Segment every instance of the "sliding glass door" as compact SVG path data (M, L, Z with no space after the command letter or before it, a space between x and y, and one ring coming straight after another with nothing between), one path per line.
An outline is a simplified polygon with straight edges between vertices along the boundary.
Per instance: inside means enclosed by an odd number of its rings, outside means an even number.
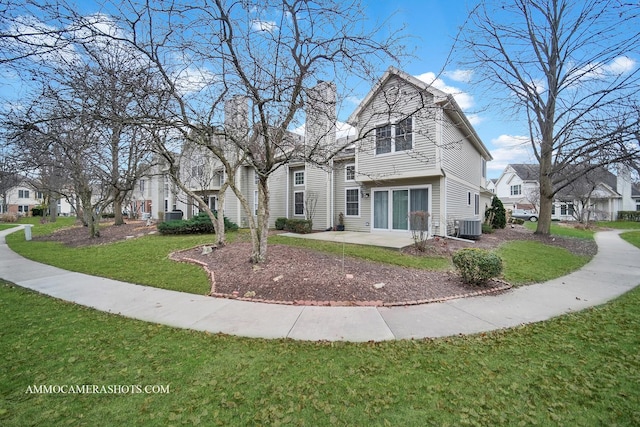
M373 190L373 228L379 230L409 230L409 220L410 212L417 211L424 211L429 212L429 188L423 187L417 188L379 189Z

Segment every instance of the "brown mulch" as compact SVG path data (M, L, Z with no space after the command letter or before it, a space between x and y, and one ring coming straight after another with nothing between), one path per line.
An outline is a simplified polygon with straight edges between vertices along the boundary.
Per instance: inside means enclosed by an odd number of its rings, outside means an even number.
M214 249L209 253L203 254L203 247L198 247L174 253L170 257L177 261L199 264L208 271L212 280L212 295L217 296L289 304L320 305L389 305L416 304L502 291L511 287L503 281L493 280L481 287L465 285L454 271L432 271L401 267L334 255L286 245L269 245L267 262L256 267L248 261L251 250L250 242L238 242ZM538 236L521 226L508 227L490 234L485 234L474 243L438 238L430 240L424 255L449 256L458 249L465 247L495 248L506 241L519 240L538 240L545 244L563 247L574 254L593 256L598 251L594 240ZM100 238L90 239L86 228L78 226L61 230L49 236L36 236L33 240L53 240L75 247L97 244L104 244L142 236L156 232L155 225L147 226L145 221L127 221L126 225L114 226L110 223L101 224ZM404 249L403 253L421 255L410 246Z

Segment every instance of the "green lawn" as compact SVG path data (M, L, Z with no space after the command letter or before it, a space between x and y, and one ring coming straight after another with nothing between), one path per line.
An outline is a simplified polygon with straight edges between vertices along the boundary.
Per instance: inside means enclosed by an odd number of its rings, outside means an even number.
M197 294L207 294L211 289L205 272L198 266L174 262L168 259L168 254L173 251L211 242L212 237L208 235L190 236L172 236L152 235L108 245L100 245L78 248L68 248L57 242L25 241L22 231L7 236L7 242L13 250L31 259L70 270L124 281ZM564 249L546 246L535 242L510 242L496 250L505 262L504 279L515 285L539 282L564 275L584 265L589 258L573 255ZM336 254L350 256L407 267L439 270L453 268L449 259L440 257L422 257L406 255L395 250L376 247L316 241L278 236L271 236L270 244L285 244L311 248ZM34 224L33 235L50 234L54 229L72 225L74 220L70 218L63 218L56 223L40 224L37 219L27 218L30 223ZM247 239L246 230L228 234L228 240Z
M597 226L603 228L626 229L640 229L640 222L636 221L602 221L597 223Z
M8 224L0 223L0 230L4 230L12 228L17 226L20 224Z
M548 246L536 241L515 241L504 244L496 252L503 259L504 271L504 279L514 285L537 283L542 282L565 275L580 268L589 261L591 257L574 255L565 249L553 246Z
M640 248L640 231L632 231L630 232L620 233L620 237L639 248Z
M0 424L6 426L66 425L107 426L138 425L283 425L318 426L341 425L435 425L468 426L483 425L640 425L640 334L640 290L636 290L607 305L547 321L510 330L465 337L362 344L246 339L177 329L123 318L52 299L14 286L0 283L0 348L4 349L0 364ZM27 394L29 386L82 385L169 385L169 394Z
M594 230L583 230L574 228L574 227L562 225L554 222L552 222L550 229L550 233L553 235L568 237L582 238L589 239L593 239L595 232ZM524 226L530 230L535 231L538 223L526 222L525 221Z

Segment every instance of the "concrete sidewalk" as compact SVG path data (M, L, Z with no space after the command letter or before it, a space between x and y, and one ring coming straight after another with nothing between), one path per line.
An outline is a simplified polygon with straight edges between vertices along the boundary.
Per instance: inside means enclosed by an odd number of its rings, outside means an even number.
M28 260L11 251L5 243L5 236L16 229L0 231L0 277L21 286L58 298L108 312L146 321L184 328L249 337L274 338L290 338L298 340L361 341L435 337L475 333L520 325L544 320L606 302L630 290L640 284L640 250L619 238L619 231L607 231L596 234L599 253L582 269L569 275L545 283L521 287L500 295L468 298L424 305L401 307L321 307L274 305L208 297L131 284L64 270Z

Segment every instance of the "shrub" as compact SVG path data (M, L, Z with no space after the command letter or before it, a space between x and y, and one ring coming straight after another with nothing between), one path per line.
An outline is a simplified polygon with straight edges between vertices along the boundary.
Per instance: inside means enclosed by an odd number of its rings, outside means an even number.
M204 211L192 218L187 220L175 220L159 223L157 227L159 232L162 234L201 234L214 233L214 227L209 217ZM237 224L224 217L225 231L236 231L238 228Z
M482 233L485 234L490 234L494 232L493 230L494 230L491 224L483 223L482 226Z
M458 270L464 282L469 284L482 285L492 278L500 275L503 267L501 258L494 253L482 249L474 248L464 248L454 253L453 258L453 263Z
M617 220L622 221L640 221L640 211L619 211L618 213Z
M11 213L0 214L0 222L11 223L17 222L18 218L18 215Z
M42 217L44 216L46 211L46 207L41 205L37 205L39 206L34 206L31 210L32 216L38 216Z
M491 207L485 211L485 221L493 228L501 228L501 229L506 227L506 211L501 200L497 196L493 196L492 201Z
M411 211L410 214L410 226L413 242L414 240L414 247L419 251L423 252L426 250L428 239L428 227L429 213L425 211Z
M285 223L284 229L291 232L302 234L310 233L312 230L312 223L310 220L296 219L287 219Z
M276 230L284 230L287 220L287 218L285 217L278 217L275 221L275 226Z

